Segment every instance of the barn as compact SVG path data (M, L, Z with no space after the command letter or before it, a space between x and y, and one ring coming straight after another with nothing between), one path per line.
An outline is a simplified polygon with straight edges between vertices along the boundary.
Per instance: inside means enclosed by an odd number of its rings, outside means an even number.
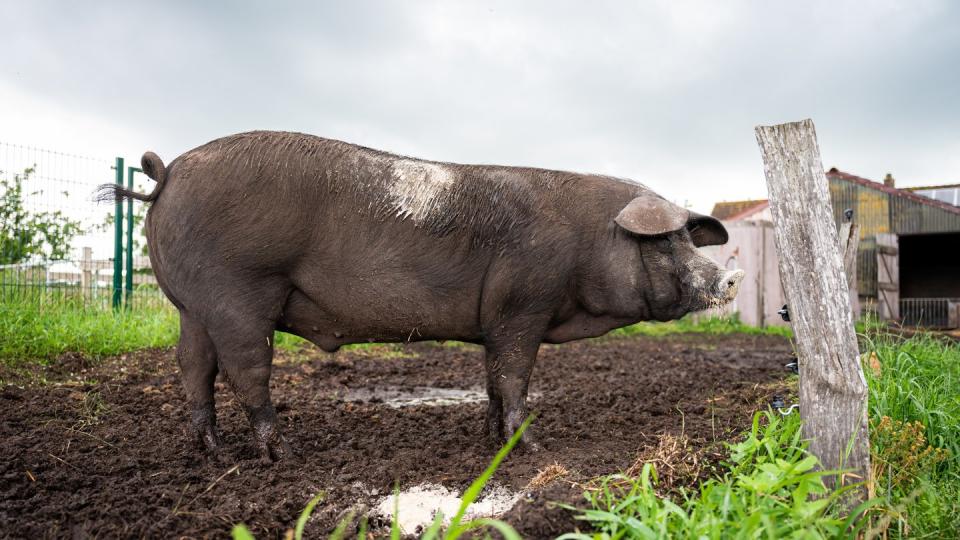
M944 185L898 189L890 174L880 183L833 168L827 171L834 217L838 225L843 222L845 212L852 210L854 219L860 226L860 244L857 269L857 292L860 310L874 312L884 319L915 325L942 328L960 328L960 205L960 185ZM784 301L780 288L769 206L765 200L718 202L711 214L723 221L730 231L731 242L712 251L712 255L722 264L741 267L748 273L735 308L744 322L760 325L777 324L776 311Z

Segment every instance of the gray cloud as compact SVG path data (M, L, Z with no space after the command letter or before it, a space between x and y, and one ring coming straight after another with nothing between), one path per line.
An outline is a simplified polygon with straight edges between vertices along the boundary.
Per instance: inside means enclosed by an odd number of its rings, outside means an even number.
M714 200L764 196L762 173L752 126L811 117L817 122L825 163L876 178L891 170L905 183L960 181L960 106L957 89L960 85L960 4L924 0L910 3L770 2L689 3L537 2L141 3L6 3L0 10L9 51L0 63L0 83L40 102L100 119L86 130L135 134L115 143L132 157L151 147L167 159L213 137L248 129L296 129L432 159L531 165L610 173L642 180L669 196L706 211ZM2 139L17 140L17 125L0 125Z

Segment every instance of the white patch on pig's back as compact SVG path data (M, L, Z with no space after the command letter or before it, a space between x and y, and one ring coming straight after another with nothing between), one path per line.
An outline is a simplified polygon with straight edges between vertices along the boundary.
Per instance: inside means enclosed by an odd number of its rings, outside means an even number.
M398 217L411 219L418 224L426 220L436 213L443 210L451 192L451 188L456 179L452 171L447 167L441 164L404 159L391 163L391 180L387 187L391 201Z

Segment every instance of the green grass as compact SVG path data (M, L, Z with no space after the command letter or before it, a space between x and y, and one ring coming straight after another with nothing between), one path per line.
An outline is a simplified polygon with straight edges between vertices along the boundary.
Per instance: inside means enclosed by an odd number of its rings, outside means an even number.
M821 479L830 472L815 471L816 459L806 453L800 437L800 421L797 415L782 417L774 411L755 415L751 430L742 442L730 445L730 458L719 477L705 481L694 492L681 487L679 494L673 497L660 496L656 490L656 471L650 463L646 464L638 478L615 475L602 479L598 489L585 493L591 508L581 512L579 517L595 531L591 533L570 533L560 537L565 539L650 538L827 538L842 536L852 525L833 511L841 492L828 493Z
M39 303L30 298L22 301L6 301L0 304L0 335L5 336L0 342L0 360L10 366L33 361L46 361L66 352L80 352L94 357L114 355L138 349L171 346L177 341L179 330L177 312L171 308L146 310L142 309L116 312L110 309L86 308L81 302L63 299Z
M688 315L676 321L664 322L642 322L612 331L609 336L628 336L637 335L657 337L681 334L720 335L736 334L759 335L773 335L787 337L792 337L792 331L786 326L755 327L742 323L737 316L723 317L702 317L698 319Z
M646 466L638 479L616 475L601 479L599 489L586 492L587 507L578 512L588 532L564 535L567 539L648 538L848 538L857 530L866 537L939 538L960 536L960 344L924 335L903 339L866 323L867 334L861 336L865 374L869 387L872 465L875 472L873 497L863 518L845 522L834 498L809 499L808 495L825 492L818 473L812 472L816 462L800 438L800 416L781 417L778 413L757 413L751 430L737 443L728 445L729 458L715 477L696 488L671 494L657 493L656 470Z
M897 535L916 537L960 537L960 344L925 335L918 335L906 340L887 334L872 334L864 340L867 350L865 371L869 387L869 414L873 435L874 469L881 468L876 478L877 496L885 502L884 517ZM877 370L869 367L871 355L875 355ZM939 456L933 456L934 449L943 449Z
M96 358L120 354L141 349L175 346L179 337L179 317L175 308L169 304L152 307L139 307L129 310L115 310L99 305L90 305L81 298L63 295L46 295L42 297L34 295L22 298L6 298L0 304L0 363L12 366L46 362L66 352L76 352ZM308 344L307 340L277 331L274 338L276 347L285 350L297 350Z

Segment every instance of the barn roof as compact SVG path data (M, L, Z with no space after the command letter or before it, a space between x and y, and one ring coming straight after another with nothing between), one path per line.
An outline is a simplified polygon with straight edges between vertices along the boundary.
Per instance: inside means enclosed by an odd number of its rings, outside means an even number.
M947 212L960 215L960 208L947 203L916 194L909 190L887 186L883 184L845 172L839 170L835 168L831 168L826 174L830 177L860 185L861 186L880 191L889 195L908 200L919 204L937 208Z
M960 188L960 183L953 184L942 184L938 185L916 186L899 188L904 190L913 192L914 191L926 190L941 189L951 189Z
M721 220L735 220L758 211L762 210L768 206L768 200L764 199L758 200L750 200L723 202L719 202L714 205L711 216Z

